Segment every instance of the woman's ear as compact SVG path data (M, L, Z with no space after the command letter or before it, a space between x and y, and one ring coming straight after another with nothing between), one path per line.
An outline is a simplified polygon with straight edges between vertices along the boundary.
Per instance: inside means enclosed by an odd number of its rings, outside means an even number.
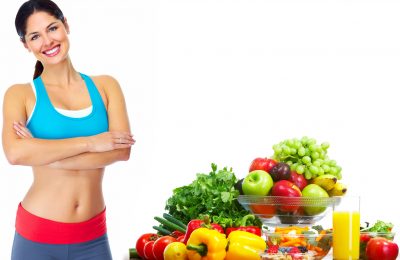
M30 52L31 52L30 48L29 47L26 42L26 40L25 42L22 38L21 41L22 42L24 47Z
M64 17L64 22L63 23L66 29L68 35L70 32L69 25L67 21L67 18Z

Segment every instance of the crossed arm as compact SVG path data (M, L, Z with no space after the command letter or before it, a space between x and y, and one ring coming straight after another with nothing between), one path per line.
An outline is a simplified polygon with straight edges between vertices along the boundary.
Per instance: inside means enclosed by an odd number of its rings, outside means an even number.
M54 168L80 170L102 168L114 162L128 159L130 155L130 147L136 142L130 133L129 120L127 114L125 102L122 92L117 81L110 77L103 77L102 79L107 87L106 93L107 99L107 107L109 123L109 131L104 133L88 137L82 137L54 140L40 139L32 137L23 122L26 122L26 118L25 97L24 92L27 86L15 85L9 88L4 96L3 111L3 131L2 138L4 151L8 160L11 164L36 166L47 165Z

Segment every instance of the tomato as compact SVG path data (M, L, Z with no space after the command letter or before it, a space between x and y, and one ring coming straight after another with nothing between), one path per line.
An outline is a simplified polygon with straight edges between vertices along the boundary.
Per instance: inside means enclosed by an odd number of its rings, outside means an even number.
M394 260L396 259L398 255L399 249L397 244L385 238L380 237L376 237L369 240L367 244L366 250L366 254L369 260Z
M170 243L178 241L173 237L171 236L162 236L155 241L153 247L153 253L154 259L159 260L163 260L163 254L164 250Z
M143 258L147 260L156 260L156 259L153 254L153 249L155 241L153 240L148 242L147 242L144 247L144 256Z
M187 253L186 246L184 243L180 242L173 242L169 244L168 244L165 249L163 253L164 260L187 260L188 258Z
M138 239L136 243L136 249L139 256L143 258L144 256L144 248L145 244L149 241L154 241L160 236L154 233L147 233L142 235L138 238Z

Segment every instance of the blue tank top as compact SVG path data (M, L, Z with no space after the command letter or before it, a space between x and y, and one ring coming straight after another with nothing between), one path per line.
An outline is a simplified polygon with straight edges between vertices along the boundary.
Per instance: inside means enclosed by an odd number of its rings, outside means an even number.
M53 106L50 100L42 80L40 76L33 81L36 92L36 103L29 121L27 127L35 138L48 139L61 139L94 135L108 131L108 119L107 112L100 94L91 78L88 76L80 73L81 77L83 78L89 93L92 104L92 110L90 114L86 116L77 118L75 117L69 117L58 112Z

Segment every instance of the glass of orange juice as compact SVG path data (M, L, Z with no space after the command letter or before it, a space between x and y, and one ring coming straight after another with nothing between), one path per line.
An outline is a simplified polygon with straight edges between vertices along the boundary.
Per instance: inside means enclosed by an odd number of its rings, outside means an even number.
M334 207L333 212L333 259L338 260L350 260L359 259L359 252L360 230L360 198L357 196L344 196L339 198L339 203Z

